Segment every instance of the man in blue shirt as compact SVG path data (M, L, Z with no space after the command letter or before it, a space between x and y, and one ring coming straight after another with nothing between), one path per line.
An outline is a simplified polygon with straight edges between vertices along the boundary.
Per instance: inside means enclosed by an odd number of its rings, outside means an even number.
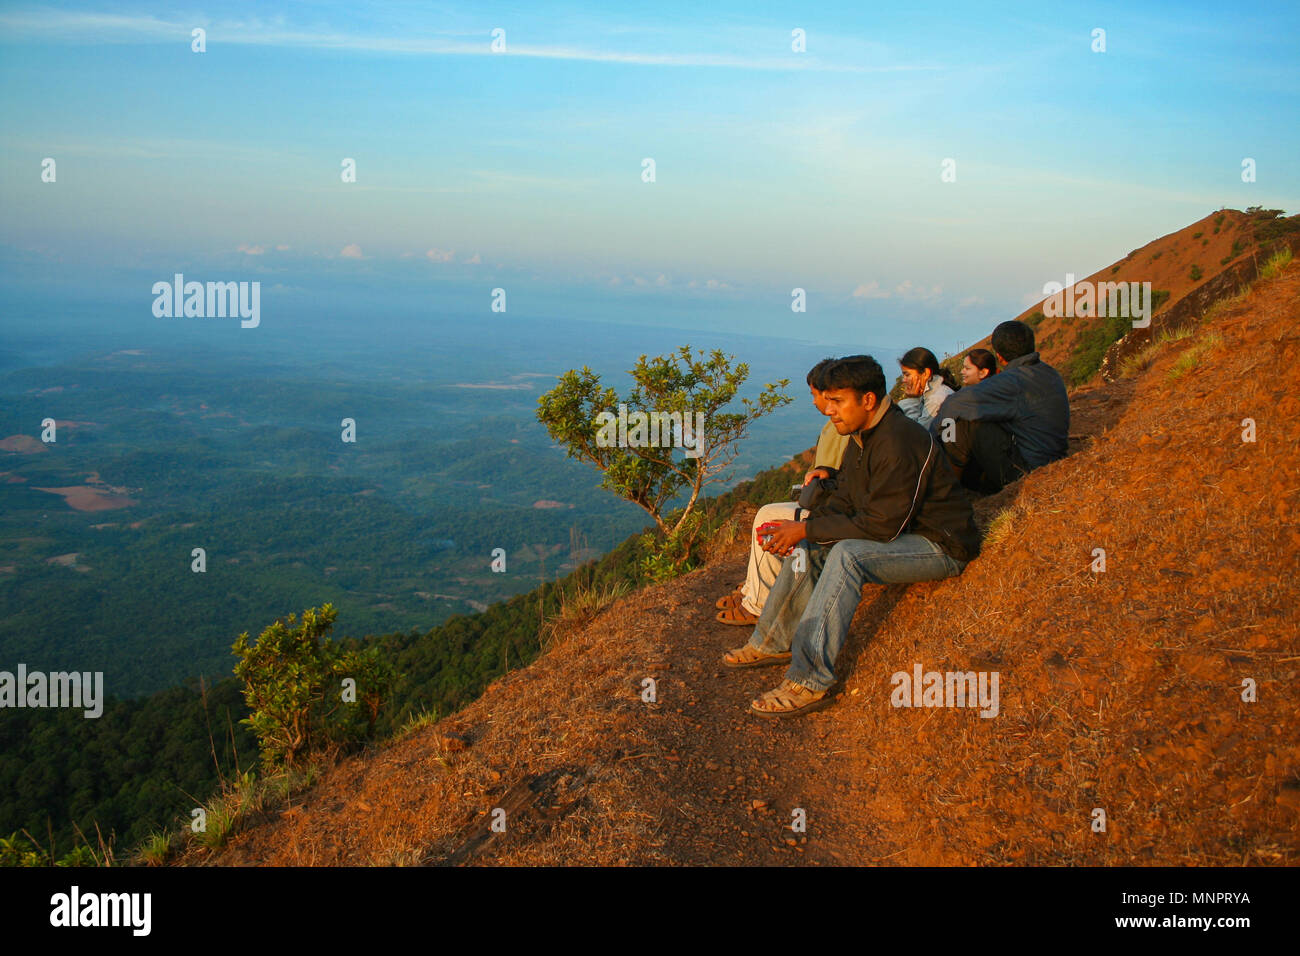
M974 385L964 387L945 400L930 426L966 487L989 495L1033 469L1065 456L1068 450L1069 406L1065 385L1059 373L1041 360L1035 346L1033 330L1024 323L1014 320L998 324L992 335L992 347L1005 368Z

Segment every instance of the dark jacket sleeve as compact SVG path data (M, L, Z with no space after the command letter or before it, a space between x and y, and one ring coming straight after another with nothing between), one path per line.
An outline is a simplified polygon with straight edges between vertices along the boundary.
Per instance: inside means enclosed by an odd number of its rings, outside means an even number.
M1008 421L1016 417L1023 387L1014 374L1004 372L990 376L980 383L963 388L955 392L944 401L930 425L931 433L940 434L943 419L950 418L955 420Z
M818 542L853 538L890 541L901 532L912 511L920 475L920 465L911 455L888 454L888 449L877 446L867 462L867 499L864 508L855 509L839 496L824 508L816 509L807 521L806 532L808 538ZM851 513L840 513L851 509Z

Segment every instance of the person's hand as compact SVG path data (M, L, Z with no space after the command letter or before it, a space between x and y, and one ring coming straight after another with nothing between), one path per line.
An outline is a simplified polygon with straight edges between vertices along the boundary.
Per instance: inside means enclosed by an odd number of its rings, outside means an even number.
M829 470L823 467L818 467L808 471L802 483L806 486L815 478L827 479L831 476Z
M795 521L781 521L775 523L775 527L770 529L771 538L765 542L759 542L762 549L770 553L784 557L792 553L795 547L806 538L806 523Z
M918 372L912 369L903 369L903 383L904 393L907 397L916 398L923 395L930 379L930 371Z

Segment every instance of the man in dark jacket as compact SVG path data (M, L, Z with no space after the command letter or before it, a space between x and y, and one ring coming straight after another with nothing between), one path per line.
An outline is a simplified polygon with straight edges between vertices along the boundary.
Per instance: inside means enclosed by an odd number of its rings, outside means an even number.
M947 464L938 441L887 399L884 372L871 356L853 356L841 360L826 371L825 411L840 434L851 435L831 497L804 519L778 523L764 549L786 557L748 645L725 654L723 663L734 668L790 662L785 682L752 703L751 711L763 716L788 716L828 704L827 691L835 681L833 666L847 636L865 582L892 584L938 579L959 574L980 549L969 497Z
M1015 320L999 324L992 335L992 345L1004 369L976 384L963 388L946 398L930 425L965 486L977 492L992 493L1036 467L1064 457L1068 451L1069 405L1065 386L1057 370L1042 362L1035 348L1033 329Z

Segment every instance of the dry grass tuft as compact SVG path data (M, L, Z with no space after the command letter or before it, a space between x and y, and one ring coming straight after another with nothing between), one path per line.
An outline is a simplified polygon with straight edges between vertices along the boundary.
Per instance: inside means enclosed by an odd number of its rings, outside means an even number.
M1130 377L1146 370L1151 366L1167 344L1184 340L1192 336L1194 332L1192 326L1188 325L1175 330L1162 332L1150 343L1139 351L1125 358L1120 364L1120 377Z
M1170 382L1177 381L1182 375L1198 366L1202 358L1208 353L1223 344L1222 336L1217 333L1213 332L1206 336L1181 355L1171 368L1167 377Z
M1283 248L1276 253L1260 268L1259 275L1261 279L1269 279L1276 278L1287 266L1292 261L1293 255L1289 246Z
M608 585L580 584L575 587L560 591L560 607L557 613L548 619L542 627L542 638L544 647L563 641L566 637L586 627L603 610L630 591L630 586L626 581Z

